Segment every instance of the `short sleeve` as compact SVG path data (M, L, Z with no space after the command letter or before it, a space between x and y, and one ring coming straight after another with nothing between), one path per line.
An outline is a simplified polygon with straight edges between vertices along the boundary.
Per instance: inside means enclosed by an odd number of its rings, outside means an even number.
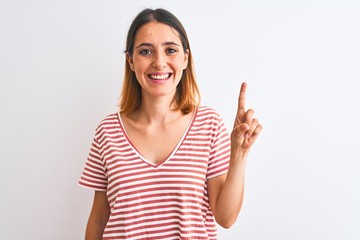
M209 158L207 175L206 178L209 179L225 174L228 170L230 157L230 138L228 132L224 123L221 118L219 118L218 125L214 134L213 135L213 139Z
M106 191L107 189L107 179L106 168L105 168L103 160L100 153L100 146L96 138L97 137L95 137L92 143L87 160L79 181L79 185L88 188L95 190L102 191Z

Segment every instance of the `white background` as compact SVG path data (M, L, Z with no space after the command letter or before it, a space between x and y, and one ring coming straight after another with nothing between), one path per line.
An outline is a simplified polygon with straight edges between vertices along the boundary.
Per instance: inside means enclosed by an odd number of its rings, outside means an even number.
M198 81L202 94L202 103L219 110L230 130L236 110L238 90L242 81L248 81L248 106L254 108L265 129L250 154L246 182L246 195L242 211L235 225L229 230L219 229L219 239L281 239L360 239L360 140L359 86L360 78L360 2L347 0L251 1L169 1L71 0L53 1L1 0L0 7L0 134L1 166L0 229L1 239L68 240L82 239L93 196L92 191L78 187L77 181L84 165L96 126L103 117L116 111L122 81L126 32L136 14L146 7L163 7L177 15L187 30L193 52Z

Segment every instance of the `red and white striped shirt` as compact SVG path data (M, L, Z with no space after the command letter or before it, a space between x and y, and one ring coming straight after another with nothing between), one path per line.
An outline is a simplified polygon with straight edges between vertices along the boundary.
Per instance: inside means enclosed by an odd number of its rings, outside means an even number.
M199 107L194 115L191 123L179 143L167 159L159 164L155 164L145 159L136 149L129 140L118 113L107 116L98 126L87 161L79 182L81 186L100 191L106 191L110 207L111 213L103 234L103 239L147 239L208 239L215 240L217 237L215 220L210 208L207 192L207 180L226 173L228 169L230 154L230 139L224 123L218 113L209 107Z

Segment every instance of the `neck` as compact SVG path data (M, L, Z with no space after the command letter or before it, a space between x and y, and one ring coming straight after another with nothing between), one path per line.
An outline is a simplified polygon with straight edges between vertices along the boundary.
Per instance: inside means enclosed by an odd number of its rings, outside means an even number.
M182 115L182 111L176 111L172 110L171 100L167 97L158 97L150 99L143 96L141 106L138 111L133 114L134 120L148 124L153 125L165 125L170 122Z

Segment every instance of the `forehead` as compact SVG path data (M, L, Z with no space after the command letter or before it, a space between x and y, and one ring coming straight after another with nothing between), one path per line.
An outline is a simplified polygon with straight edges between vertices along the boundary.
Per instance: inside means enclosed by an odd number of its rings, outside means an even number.
M156 22L150 22L141 26L138 30L136 34L135 41L135 43L144 42L154 43L161 42L159 43L170 41L181 44L181 40L178 32L174 29L168 25L162 23Z

